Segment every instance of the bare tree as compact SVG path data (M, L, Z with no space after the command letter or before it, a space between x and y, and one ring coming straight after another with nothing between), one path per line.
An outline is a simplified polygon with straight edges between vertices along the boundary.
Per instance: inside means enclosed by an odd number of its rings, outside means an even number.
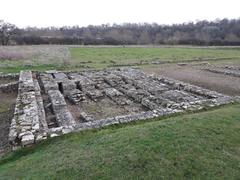
M17 33L17 27L13 24L8 23L3 21L4 20L0 20L0 41L1 45L8 45L10 41L11 37Z
M7 45L14 40L18 44L85 44L97 44L95 45L106 44L118 45L127 44L181 44L204 45L240 45L240 18L230 20L226 19L213 21L199 21L195 23L188 23L168 25L149 24L145 23L137 24L126 23L118 25L116 24L111 25L107 24L98 26L89 26L85 27L73 26L74 27L66 26L60 28L54 27L43 28L31 27L16 30L20 33L15 34L14 25L0 21L0 44Z

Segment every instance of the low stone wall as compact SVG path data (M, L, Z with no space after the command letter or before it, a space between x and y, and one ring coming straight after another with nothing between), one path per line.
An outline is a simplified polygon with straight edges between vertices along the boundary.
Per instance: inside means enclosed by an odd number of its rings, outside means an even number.
M79 124L75 127L75 131L79 131L83 130L88 129L100 128L105 127L110 125L128 123L134 121L150 119L155 118L161 116L168 115L179 112L183 112L179 110L177 111L173 111L170 109L160 109L158 110L142 112L137 114L131 115L126 115L118 116L111 118L103 119L95 121L88 122Z
M63 95L57 90L49 90L48 93L52 106L54 112L56 116L57 121L59 126L61 126L65 129L69 129L72 130L76 124L74 119L72 115L69 111Z
M83 123L80 123L75 125L73 130L66 132L63 127L53 128L49 131L50 137L58 136L62 134L65 134L71 132L84 131L82 130L101 128L112 125L128 123L130 122L144 120L151 119L164 116L170 115L172 114L184 112L184 110L174 110L170 108L165 108L167 109L157 109L150 111L142 112L137 114L131 115L126 115L118 116L111 118L104 119L91 121ZM218 98L220 99L210 101L210 102L203 101L187 107L185 110L200 110L204 107L212 107L227 104L232 102L234 101L230 98L224 97L226 98ZM203 104L205 102L205 106L199 106L199 104Z
M43 101L41 94L41 90L37 80L35 78L34 80L35 95L36 99L38 108L38 115L40 119L40 124L41 134L46 135L46 134L48 131L48 127L46 119L45 112L44 108ZM42 138L41 135L39 135L37 140L40 140Z
M19 80L18 97L17 97L15 109L14 116L11 123L9 135L9 140L11 144L15 147L19 146L23 146L31 144L38 140L40 140L44 138L46 138L46 133L44 129L42 128L43 126L42 122L44 121L44 116L43 118L44 111L40 106L39 108L39 103L37 101L36 95L40 93L39 89L36 87L36 83L38 83L33 81L32 73L29 71L21 71L20 74Z
M0 79L3 78L1 79L13 80L17 80L19 77L19 73L12 73L10 74L0 74Z
M58 84L56 82L53 78L52 74L40 74L40 78L39 76L40 81L45 93L48 93L49 90L58 90L59 88L58 89Z
M216 69L212 68L206 68L208 69L204 69L202 70L208 71L213 73L222 74L223 74L235 77L240 77L240 70L238 69L223 68L219 69L221 68Z
M15 92L18 90L18 82L13 82L9 83L0 85L0 92L4 93L8 93Z
M137 114L131 115L116 116L116 117L98 120L79 124L78 123L75 127L75 131L80 131L88 129L100 128L111 125L118 124L126 123L134 121L150 119L158 117L160 117L177 113L183 112L187 110L200 110L204 107L211 107L218 106L231 103L231 102L235 102L233 98L229 96L222 95L216 92L207 90L202 88L178 81L166 78L165 81L167 81L170 83L174 83L176 86L188 89L188 91L192 92L199 93L202 95L204 94L207 96L211 96L213 99L204 100L192 103L184 104L184 106L186 106L185 110L175 110L170 108L160 109L156 109L151 111L143 112ZM162 77L155 77L161 81Z

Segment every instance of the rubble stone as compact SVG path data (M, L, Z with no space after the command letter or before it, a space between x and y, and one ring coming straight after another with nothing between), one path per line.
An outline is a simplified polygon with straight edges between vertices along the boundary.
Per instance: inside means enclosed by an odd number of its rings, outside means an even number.
M126 68L121 68L117 69L109 69L98 71L68 72L49 71L44 73L33 74L39 79L35 79L31 72L27 71L22 71L19 78L18 93L15 110L10 129L9 136L9 140L15 147L28 145L47 138L48 137L53 137L72 132L87 129L99 128L111 125L159 117L191 110L196 110L201 109L206 106L211 107L222 105L232 102L234 98L222 94L169 78L162 76L154 75L148 75L141 71L136 69ZM115 110L117 114L110 113Z
M44 126L45 116L43 105L41 107L41 95L39 87L37 81L33 81L32 73L29 71L21 71L19 79L18 96L16 100L15 110L14 114L14 118L12 120L9 133L9 140L13 145L17 146L21 145L24 146L30 144L34 142L36 137L41 133L45 133L46 129L46 121L45 124L45 129Z
M47 92L50 98L52 105L53 110L56 116L57 121L59 125L60 126L67 127L71 127L75 125L75 121L71 114L67 108L67 105L63 96L60 92L61 91L55 90L51 90Z
M14 92L18 90L18 80L17 82L13 82L5 84L0 85L0 92L5 93L9 93Z

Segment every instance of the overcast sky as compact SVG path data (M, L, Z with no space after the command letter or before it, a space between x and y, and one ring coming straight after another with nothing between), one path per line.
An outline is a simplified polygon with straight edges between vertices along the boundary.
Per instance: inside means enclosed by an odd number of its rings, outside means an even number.
M109 23L111 24L115 23L119 24L124 22L139 23L146 22L151 23L155 22L159 24L167 24L180 23L199 20L214 20L218 18L222 19L225 18L240 18L240 0L0 0L0 19L15 24L20 27L33 26L39 27L56 26L62 26L66 25L70 26L75 25L83 26L92 25L97 25Z

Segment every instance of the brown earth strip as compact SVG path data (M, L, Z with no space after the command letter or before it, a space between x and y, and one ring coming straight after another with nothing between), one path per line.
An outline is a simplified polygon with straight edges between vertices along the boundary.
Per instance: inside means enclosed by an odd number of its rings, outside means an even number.
M228 76L223 74L218 74L201 70L199 67L195 67L187 65L188 66L181 66L173 64L166 64L168 65L163 65L148 67L144 67L144 71L148 73L155 73L172 78L186 82L212 90L217 91L217 92L229 95L240 95L240 78Z

